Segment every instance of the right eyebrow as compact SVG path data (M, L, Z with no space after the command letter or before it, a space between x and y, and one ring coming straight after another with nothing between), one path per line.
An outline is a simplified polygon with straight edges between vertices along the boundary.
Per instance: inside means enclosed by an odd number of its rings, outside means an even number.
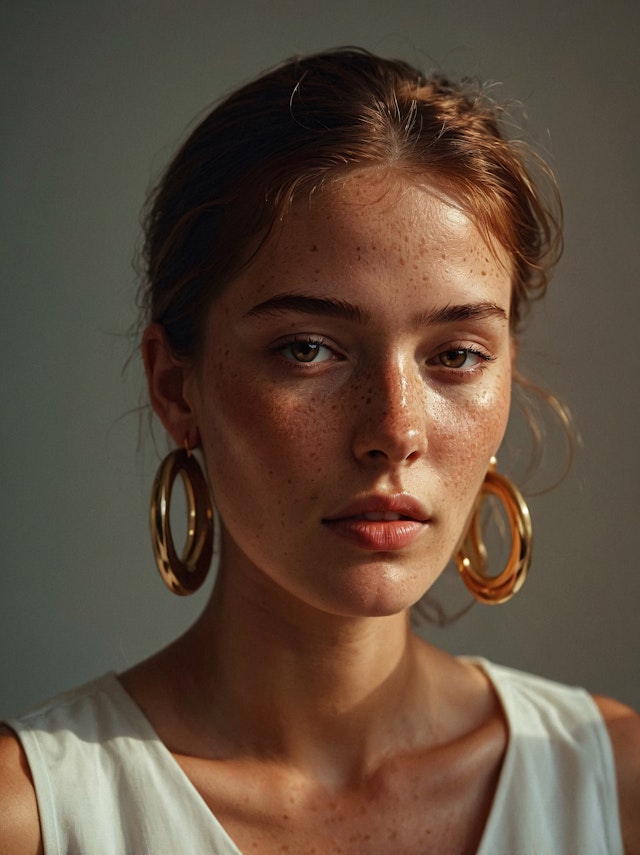
M245 313L244 318L256 318L266 315L271 315L288 312L336 317L364 324L370 323L372 314L347 301L323 297L313 297L293 292L276 295L263 302L258 304Z

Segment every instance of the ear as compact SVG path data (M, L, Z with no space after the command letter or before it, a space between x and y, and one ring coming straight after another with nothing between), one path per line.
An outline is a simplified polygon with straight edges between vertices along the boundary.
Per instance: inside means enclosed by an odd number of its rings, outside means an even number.
M187 443L190 449L200 444L200 438L194 409L188 395L189 381L194 370L178 359L170 348L164 328L159 323L152 323L144 331L141 347L151 404L154 411L176 444L181 447Z

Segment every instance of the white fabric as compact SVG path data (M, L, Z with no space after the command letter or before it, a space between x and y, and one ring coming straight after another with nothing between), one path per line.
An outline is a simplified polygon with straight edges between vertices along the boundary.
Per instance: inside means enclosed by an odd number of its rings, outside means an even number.
M175 855L179 853L241 855L238 850L115 676L111 674L56 698L21 718L8 721L21 740L34 778L46 855ZM606 728L592 699L584 690L570 688L479 660L473 660L484 669L501 699L509 725L510 739L492 810L477 855L623 855L617 803L614 763Z
M588 692L478 660L481 666L493 684L503 706L509 726L510 738L494 802L477 855L623 855L614 760L608 733L598 709Z

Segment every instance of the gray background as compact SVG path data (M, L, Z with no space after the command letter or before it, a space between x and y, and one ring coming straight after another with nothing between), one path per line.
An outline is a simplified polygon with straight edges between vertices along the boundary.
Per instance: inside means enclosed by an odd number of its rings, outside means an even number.
M158 457L144 417L137 412L144 390L136 360L122 373L134 345L126 332L135 319L135 274L132 267L144 194L198 112L230 88L290 54L351 42L422 65L501 82L497 96L524 100L530 136L547 152L561 184L566 212L566 252L544 307L540 307L523 354L525 368L565 397L584 440L571 473L554 492L530 501L537 531L534 570L524 590L512 604L497 608L476 607L450 630L429 629L430 639L454 651L477 654L606 693L640 706L638 613L640 602L639 378L640 258L638 158L639 5L633 0L547 0L520 4L509 0L323 2L150 2L15 2L2 4L3 171L2 212L2 560L0 596L0 715L13 713L42 697L110 669L122 669L175 637L201 609L206 592L182 601L166 592L155 570L147 535L147 497ZM440 595L455 606L463 600L457 580L445 579ZM543 481L562 463L562 437L558 434L558 453L540 475Z

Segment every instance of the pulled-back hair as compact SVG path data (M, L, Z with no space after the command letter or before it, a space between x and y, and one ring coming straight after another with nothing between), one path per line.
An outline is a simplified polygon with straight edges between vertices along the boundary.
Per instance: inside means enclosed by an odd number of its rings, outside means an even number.
M145 249L146 279L141 296L147 319L163 324L175 355L191 360L199 349L204 314L210 302L243 267L293 200L317 189L343 172L368 166L389 166L414 177L444 183L485 237L502 245L513 261L511 324L517 333L530 301L544 294L551 269L560 252L560 209L554 178L538 157L518 141L509 141L501 128L502 109L469 83L452 83L439 75L426 76L403 61L383 59L360 49L346 48L293 59L245 85L215 107L195 129L172 161L149 202Z

